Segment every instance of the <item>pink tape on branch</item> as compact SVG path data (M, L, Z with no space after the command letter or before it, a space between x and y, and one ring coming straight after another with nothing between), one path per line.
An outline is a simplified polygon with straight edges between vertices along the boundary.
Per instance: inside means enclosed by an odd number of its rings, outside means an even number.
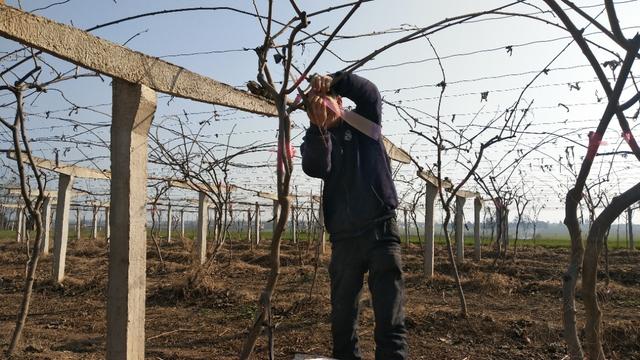
M623 139L631 146L633 147L632 142L633 141L635 140L632 133L630 131L626 131L622 133L622 135Z
M339 117L343 116L344 111L335 101L331 101L327 96L323 96L322 98L325 106L326 107Z
M296 154L295 147L289 143L288 143L286 147L287 148L286 155L289 160L293 158ZM277 155L277 164L283 171L284 169L284 165L282 161L282 157L280 155L280 145L278 142Z
M588 136L589 136L589 143L586 158L592 161L597 153L599 146L603 144L602 139L602 135L597 133L598 132L590 132Z

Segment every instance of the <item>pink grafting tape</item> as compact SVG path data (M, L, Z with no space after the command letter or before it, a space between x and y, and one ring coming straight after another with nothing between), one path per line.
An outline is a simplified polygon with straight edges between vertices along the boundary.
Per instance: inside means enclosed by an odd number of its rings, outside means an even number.
M335 101L331 101L327 96L323 96L323 102L325 106L335 114L340 117L357 130L367 136L377 141L381 139L381 126L353 111L346 111L339 106Z
M597 152L600 145L603 144L602 139L602 135L596 132L590 132L588 136L589 136L589 143L586 158L590 160L593 160Z

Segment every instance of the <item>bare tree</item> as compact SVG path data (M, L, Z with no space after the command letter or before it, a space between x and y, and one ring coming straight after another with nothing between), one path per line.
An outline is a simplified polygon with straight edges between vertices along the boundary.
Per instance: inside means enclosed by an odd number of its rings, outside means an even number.
M618 71L617 79L612 87L584 35L555 0L543 0L560 19L589 62L607 96L607 106L596 129L590 133L587 153L581 165L575 185L567 192L565 206L565 222L571 237L571 255L568 268L563 277L563 305L564 335L568 345L571 359L584 359L584 353L578 334L575 303L575 288L582 266L584 300L587 319L585 326L586 338L585 342L587 355L591 359L604 359L605 355L602 347L601 312L598 306L596 292L597 266L604 236L611 223L630 205L640 199L640 184L635 185L612 200L594 221L589 232L586 251L583 246L580 224L578 220L577 209L582 198L587 180L603 137L614 115L615 116L634 155L640 160L640 150L633 136L624 111L640 100L640 92L624 103L620 104L620 99L626 83L630 76L631 67L638 54L640 47L640 35L636 34L633 39L627 39L622 32L612 0L604 0L610 30L568 0L563 2L568 5L580 16L586 19L626 52Z

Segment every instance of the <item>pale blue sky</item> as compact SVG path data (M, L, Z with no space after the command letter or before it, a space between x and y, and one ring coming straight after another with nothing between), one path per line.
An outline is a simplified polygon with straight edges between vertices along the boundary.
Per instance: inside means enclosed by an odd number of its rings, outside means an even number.
M513 103L522 87L558 53L569 41L567 33L536 21L520 18L498 18L452 27L429 37L442 59L448 83L441 113L447 123L456 114L452 127L472 123L481 125ZM596 101L597 84L578 48L574 45L549 68L556 69L539 79L524 97L527 102L533 101L529 132L564 132L568 139L554 139L524 161L513 177L513 184L526 183L532 197L552 210L544 213L541 218L555 222L561 220L561 206L556 195L564 193L572 177L555 162L573 144L577 163L585 150L571 141L586 145L586 133L596 125L604 106ZM255 18L226 11L201 11L157 16L117 25L96 31L96 35L121 44L139 32L143 32L128 43L127 47L155 56L195 53L199 55L164 57L165 60L238 87L256 77L256 58L253 52L240 49L258 46L262 41L262 31ZM387 100L414 107L434 115L439 88L433 86L442 80L433 52L426 40L421 39L386 52L365 66L359 73L375 82ZM363 5L341 33L345 35L361 34L401 27L424 26L445 18L509 3L505 1L403 1L377 0ZM162 9L205 6L230 6L253 12L252 1L196 1L72 0L66 4L37 12L42 15L83 29L118 18ZM213 139L220 139L235 126L234 145L245 145L253 142L275 140L275 120L219 108L223 121L212 122L204 131ZM111 89L108 78L103 82L97 79L86 79L69 82L59 86L67 98L80 105L106 104L95 108L105 114L81 110L75 115L62 110L58 115L90 123L109 123ZM409 126L401 120L391 107L384 106L383 132L399 145L412 151L421 163L434 163L435 150L433 146L409 133ZM206 112L189 116L191 126L211 116L213 106L178 99L167 105L168 98L160 93L155 123L176 128L178 119L166 117L171 114ZM357 59L404 34L398 33L336 41L330 48L345 59ZM487 175L499 158L513 159L540 141L545 135L527 134L516 145L513 141L493 147L479 169ZM274 189L275 179L272 168L236 170L231 181L252 188ZM33 137L47 137L74 134L67 122L32 116L29 123ZM617 6L625 32L630 37L639 30L640 1L627 1ZM616 177L608 185L613 193L630 185L635 180L625 175L638 169L636 162L618 157L615 164ZM70 108L56 92L49 92L28 108L31 113ZM331 31L347 11L341 10L312 19L308 32L314 32L326 27ZM81 161L85 154L108 156L107 150L94 147L70 150L62 160ZM318 192L318 182L307 178L298 167L294 179L301 193ZM317 72L330 72L343 68L346 64L326 53L316 67ZM40 156L52 158L54 148L63 149L71 145L53 141L35 145ZM297 64L304 67L319 47L310 43L304 50L296 46ZM464 174L454 160L454 154L447 154L445 173L455 180ZM279 1L274 11L275 18L286 22L293 14L287 1ZM618 126L613 124L606 137L605 151L612 150L620 140ZM272 152L242 158L246 163L275 162ZM300 7L310 12L337 2L299 1ZM104 126L80 138L94 140L98 136L108 141L109 128ZM304 114L296 114L294 135L300 134L307 123ZM54 1L22 1L23 9L30 10L49 4ZM407 165L400 169L399 176L411 181L415 166ZM18 48L16 43L0 39L0 52ZM520 5L511 10L523 13L536 13L537 8ZM579 6L598 5L598 0L576 1ZM591 39L611 46L602 35L592 35ZM0 137L1 147L8 147L6 132L2 131ZM96 166L108 168L108 158L95 161ZM603 7L586 7L592 16L601 11ZM480 102L480 92L489 91L488 102ZM256 1L262 14L266 12L266 1ZM580 82L580 92L570 88L568 83ZM73 67L48 58L62 69ZM422 86L413 90L394 91L396 88ZM472 203L468 202L466 209L471 220ZM546 11L543 1L531 1ZM609 55L600 56L601 62L613 59ZM407 65L383 67L404 62L415 62ZM78 186L105 187L81 182ZM513 52L510 56L504 47L512 45ZM225 53L205 53L223 50L239 50ZM7 4L17 7L17 1L7 0ZM488 138L493 134L488 130L481 138ZM9 109L2 109L0 115L7 116ZM555 22L559 21L548 15L541 15ZM557 103L569 105L568 111ZM83 161L82 165L91 166L95 164ZM399 184L401 194L406 186ZM586 33L596 32L591 26ZM163 171L153 166L154 173ZM586 23L578 19L579 27Z

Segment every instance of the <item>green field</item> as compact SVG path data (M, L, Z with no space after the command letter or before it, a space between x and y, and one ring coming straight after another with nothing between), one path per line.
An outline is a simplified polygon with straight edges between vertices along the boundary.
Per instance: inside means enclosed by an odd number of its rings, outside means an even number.
M530 239L522 240L518 240L518 247L540 246L550 248L568 248L570 245L570 241L568 237L559 237L539 238L534 241ZM609 237L609 249L621 249L628 248L627 239L623 238ZM6 240L15 238L15 232L11 230L0 230L0 239ZM246 239L246 232L230 232L232 242ZM445 245L445 240L443 234L437 234L435 240L436 244L441 245ZM261 231L261 240L271 239L272 235L272 231ZM90 239L91 235L90 229L83 229L81 236L82 239ZM302 242L307 242L310 236L306 233L299 233L298 240ZM473 237L467 236L465 239L465 246L472 247L474 242ZM185 232L185 237L192 239L196 236L195 230L189 230ZM72 241L76 240L76 235L75 228L69 230L69 240ZM409 241L414 244L420 243L416 235L411 235ZM287 231L284 237L284 241L290 241L292 238L291 232ZM166 238L166 231L158 231L157 233L161 240ZM489 246L490 238L482 239L482 246ZM175 240L179 235L179 231L174 230L171 235ZM104 238L104 233L101 228L98 234L99 238ZM513 238L510 238L510 245L513 245ZM406 241L403 235L401 238L403 243ZM148 228L147 234L150 238L150 232ZM29 234L33 237L33 231ZM53 238L53 232L49 235ZM210 239L212 235L210 231L209 235ZM327 234L327 241L330 239Z

